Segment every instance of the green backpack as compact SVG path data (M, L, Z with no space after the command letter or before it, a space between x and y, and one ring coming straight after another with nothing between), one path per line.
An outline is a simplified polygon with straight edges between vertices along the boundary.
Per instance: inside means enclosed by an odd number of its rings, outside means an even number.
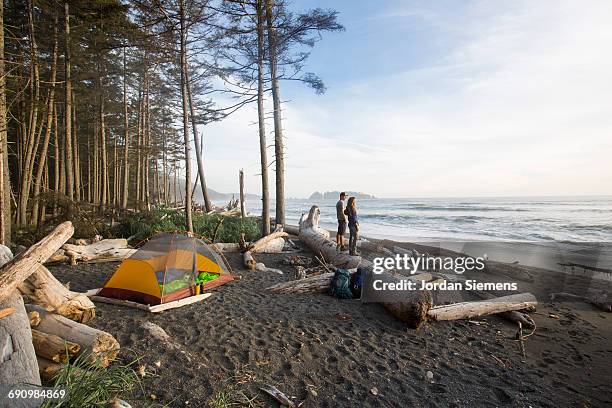
M329 294L337 298L344 299L353 299L353 295L350 289L350 284L351 276L350 272L346 269L336 269L336 270L330 284Z

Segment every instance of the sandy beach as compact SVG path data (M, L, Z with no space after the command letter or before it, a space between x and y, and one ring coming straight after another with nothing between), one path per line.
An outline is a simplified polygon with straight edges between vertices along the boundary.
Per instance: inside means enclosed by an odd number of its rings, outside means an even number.
M213 295L203 302L158 314L113 305L97 304L97 316L91 324L112 334L122 343L120 356L125 363L140 357L138 364L145 364L144 392L136 396L142 401L131 401L135 407L155 403L170 406L214 406L215 400L222 396L235 401L250 401L251 406L280 406L257 388L262 384L274 385L302 407L366 406L371 407L481 407L498 406L521 407L604 407L612 405L612 392L609 381L609 368L612 364L612 316L584 303L551 303L546 300L548 293L594 285L581 278L531 268L535 282L519 282L519 291L532 291L541 302L533 315L538 328L525 342L526 356L522 356L515 338L517 326L494 315L471 321L431 322L416 331L407 328L377 304L363 304L358 300L339 300L325 294L293 295L268 293L265 288L276 283L294 279L294 267L282 263L287 254L259 255L258 259L270 267L282 269L285 275L245 270L239 253L227 253L226 257L238 280L213 290ZM49 270L63 282L70 282L71 289L79 291L100 287L106 277L114 271L118 263L76 265L54 265ZM163 343L152 338L143 325L147 322L156 323L170 335L170 341ZM465 294L434 293L435 304L465 299ZM504 281L499 274L473 278ZM416 247L406 243L393 243L405 248ZM300 255L312 257L311 252L304 250ZM604 289L608 283L596 282ZM374 254L362 253L368 259Z

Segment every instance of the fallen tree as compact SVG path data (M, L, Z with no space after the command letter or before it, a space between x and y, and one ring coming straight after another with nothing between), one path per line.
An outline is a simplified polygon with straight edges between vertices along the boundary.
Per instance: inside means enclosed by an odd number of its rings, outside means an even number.
M0 302L0 309L14 308L14 312L0 319L0 386L22 384L28 384L41 385L40 378L34 347L32 341L32 334L30 329L28 316L25 310L22 298L17 291L13 291L13 293Z
M330 235L328 231L319 226L320 220L320 209L316 206L312 206L308 214L304 214L300 220L299 229L299 239L307 245L315 255L323 257L326 261L337 267L342 268L351 269L360 266L366 266L370 262L364 262L361 257L350 255L347 253L337 251L336 244L329 239Z
M468 319L493 314L497 314L503 312L521 310L533 310L537 305L537 300L530 292L512 295L485 300L470 302L463 302L446 305L435 306L427 312L428 317L434 320L451 320Z
M25 305L28 312L37 311L40 316L40 322L34 329L45 333L59 336L67 341L80 345L81 349L77 355L83 355L90 363L97 363L106 368L116 357L120 347L118 342L111 334L46 311L45 309L37 305Z
M18 286L19 291L27 299L27 303L31 303L42 306L47 310L58 314L78 322L86 323L95 316L95 306L91 300L84 294L70 291L55 278L46 267L39 264L34 273Z
M73 265L79 262L96 262L119 261L131 256L136 250L129 247L126 239L107 239L95 242L88 245L82 245L66 244L62 246L64 253L70 260Z
M48 359L57 363L67 363L71 357L75 356L80 350L80 345L76 343L70 342L65 340L59 336L42 332L32 328L32 340L34 347L37 356Z
M281 252L284 245L284 237L286 237L290 234L281 230L280 231L276 231L252 243L246 247L246 250L253 253L258 252ZM277 250L280 243L280 250L281 251Z
M48 257L55 253L74 232L74 229L71 222L67 221L59 225L47 236L0 267L0 301L4 300L12 294L18 286L36 270L39 264L43 263Z

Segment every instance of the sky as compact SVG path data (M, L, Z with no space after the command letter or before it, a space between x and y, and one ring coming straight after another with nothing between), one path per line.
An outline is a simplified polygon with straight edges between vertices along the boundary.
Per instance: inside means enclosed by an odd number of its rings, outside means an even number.
M321 7L336 9L345 32L327 33L314 49L304 70L315 72L325 81L328 91L320 96L298 82L281 83L286 154L286 197L307 198L313 191L354 190L385 197L450 197L573 195L612 195L612 5L608 0L468 1L420 1L294 0L293 11ZM257 113L255 105L243 109L223 121L203 127L208 185L219 192L237 192L238 169L244 168L247 192L260 194L259 148L256 121ZM273 129L271 121L267 124L270 160L273 156ZM270 187L274 187L273 166L270 173Z

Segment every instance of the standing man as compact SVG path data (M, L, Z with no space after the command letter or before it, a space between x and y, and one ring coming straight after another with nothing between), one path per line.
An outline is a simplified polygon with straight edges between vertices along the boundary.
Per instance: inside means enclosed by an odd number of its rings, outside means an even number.
M340 198L336 205L337 218L338 222L338 228L336 238L337 250L341 251L345 250L344 244L343 237L346 232L347 224L347 219L344 210L345 210L344 205L344 200L346 199L346 195L345 191L340 193Z

